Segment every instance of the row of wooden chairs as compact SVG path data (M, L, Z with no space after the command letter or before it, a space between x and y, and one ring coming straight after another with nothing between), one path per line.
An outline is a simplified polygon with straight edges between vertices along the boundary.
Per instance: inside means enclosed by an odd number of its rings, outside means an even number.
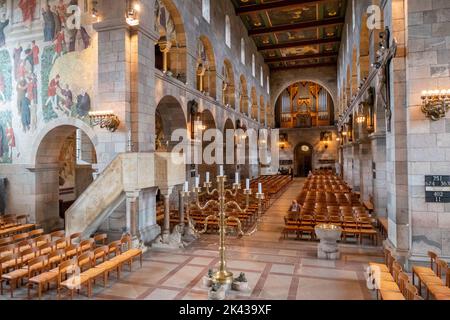
M402 266L397 262L388 249L384 249L385 259L385 263L381 263L369 262L369 281L373 286L377 293L377 298L381 298L383 300L423 300L420 296L416 287L410 281L408 274L404 272Z
M416 266L412 266L413 283L416 283L415 279L418 278L418 286L419 294L422 294L422 287L424 286L426 290L426 298L429 299L431 294L436 300L450 300L450 271L447 262L439 258L437 254L429 250L428 255L430 259L430 267ZM444 273L444 281L441 279Z
M49 255L53 259L57 259L60 252L64 251L64 257L71 257L76 256L92 249L100 238L102 242L106 239L106 235L97 235L96 238L92 238L81 241L81 233L71 234L70 237L59 239L53 242L50 234L44 235L36 239L42 238L40 242L36 242L32 240L27 244L23 246L12 248L9 252L5 251L2 253L8 253L1 258L0 270L1 280L1 284L3 287L3 281L6 281L10 283L11 297L13 297L13 291L17 285L17 281L26 275L26 265L35 262L37 263L42 262L38 259L40 256ZM78 243L74 242L78 238ZM2 295L3 293L3 289L1 289Z

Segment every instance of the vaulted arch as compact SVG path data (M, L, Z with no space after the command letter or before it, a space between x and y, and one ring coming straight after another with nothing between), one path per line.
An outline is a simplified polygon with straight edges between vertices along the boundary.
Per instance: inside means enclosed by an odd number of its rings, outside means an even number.
M223 66L222 73L222 104L228 107L235 108L235 89L234 74L233 67L230 61L226 59Z
M200 36L197 42L197 58L196 73L197 79L196 88L207 96L211 96L212 98L216 98L216 63L215 56L212 45L209 39L205 36Z
M186 35L183 20L178 10L172 0L155 0L155 31L159 33L159 39L155 46L155 67L170 76L172 76L184 82L186 81L186 68L187 64L186 59Z

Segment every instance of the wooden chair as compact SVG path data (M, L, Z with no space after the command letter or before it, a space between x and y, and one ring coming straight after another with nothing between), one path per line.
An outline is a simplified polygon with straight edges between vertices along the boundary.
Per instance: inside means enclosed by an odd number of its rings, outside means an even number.
M41 246L39 245L50 243L52 240L51 235L47 234L48 235L43 235L38 237L35 239L36 245L37 246Z
M93 250L95 243L94 239L88 239L80 242L80 252L83 253L87 251Z
M109 236L105 233L101 233L103 234L97 234L93 237L95 244L96 247L100 247L105 245L108 237Z
M448 265L446 261L439 259L437 260L438 274L434 280L430 278L430 280L424 279L425 284L427 289L427 300L430 294L435 297L450 296L450 275ZM445 283L442 282L441 277L442 273L446 274L445 275Z
M419 295L418 292L418 288L411 283L407 283L406 286L406 300L418 300L415 298Z
M62 239L60 238L65 238L65 231L63 230L56 230L58 231L53 231L50 235L53 241L54 238Z
M65 255L68 259L72 259L74 257L78 256L80 253L80 245L78 244L72 244L65 248Z
M69 244L74 244L74 242L81 242L81 240L82 234L80 233L75 233L71 235L70 234L69 240ZM74 241L77 240L79 241Z
M423 282L422 278L428 277L429 278L436 275L438 270L437 269L437 261L438 257L437 254L431 251L428 251L428 256L430 259L430 267L414 266L412 268L412 283L415 284L415 279L417 276L418 280L418 285L419 295L421 294L422 290L422 282Z
M45 268L47 261L47 256L40 256L29 260L28 265L24 267L17 269L6 274L2 275L0 285L0 292L3 296L3 281L9 282L10 290L10 297L13 298L14 290L25 277L29 279L32 278L35 273L41 271Z
M29 232L29 236L30 238L34 238L40 236L44 234L44 230L42 229L37 229L33 230Z

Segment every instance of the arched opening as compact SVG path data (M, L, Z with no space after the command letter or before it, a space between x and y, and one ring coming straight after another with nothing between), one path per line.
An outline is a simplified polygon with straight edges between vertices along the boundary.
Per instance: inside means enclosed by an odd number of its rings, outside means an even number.
M181 81L186 82L186 36L181 16L176 7L171 0L155 0L155 28L157 32L159 32L160 37L155 46L155 68L159 69L169 76L173 76Z
M94 172L93 165L97 163L97 155L94 144L90 137L81 129L75 126L69 125L63 125L50 130L43 138L39 144L36 155L35 181L36 207L36 222L40 224L47 230L52 230L64 228L65 213L69 208L94 180L93 174Z
M235 108L235 87L233 67L230 61L225 59L224 64L222 71L222 103L227 107Z
M357 93L359 84L358 79L359 74L358 71L358 60L357 51L356 47L354 47L352 53L352 68L351 73L352 71L351 80L351 93L350 97L352 97Z
M233 145L234 155L232 163L228 163L227 158L230 155L227 151L227 131L231 130L229 134L233 133L233 137L234 135L234 128L235 130L234 124L232 120L228 118L225 123L224 127L223 138L223 145L224 167L225 175L227 175L230 180L228 181L233 181L234 177L234 173L236 172L236 164L235 166L236 160L236 147L237 146ZM232 146L228 146L229 149Z
M313 154L314 150L311 144L302 142L295 147L294 156L294 174L298 177L308 177L309 172L313 170Z
M214 118L213 114L209 110L205 110L199 114L199 120L200 118L203 134L210 129L216 129L217 127ZM210 176L213 177L217 176L218 173L217 168L218 163L214 163L208 163L208 159L202 156L201 163L198 167L198 173L201 177L205 177L206 172L210 172ZM216 142L213 137L212 141L206 141L203 138L201 143L202 147L202 155L205 155L205 149L211 144L216 144L217 148L221 142ZM207 153L212 157L216 157L216 152L214 151L211 153ZM216 159L216 162L220 160Z
M225 42L228 47L231 48L231 23L230 18L227 14L225 17Z
M348 106L351 99L352 92L351 83L351 74L350 67L348 64L347 68L346 77L346 87L344 105L344 109Z
M359 70L360 72L359 77L360 81L368 77L370 69L369 43L370 39L369 30L367 26L367 13L364 13L362 17L361 24L360 38L359 47Z
M266 125L271 128L274 127L274 119L273 110L269 103L269 101L266 106Z
M159 103L156 110L155 119L155 124L156 136L155 147L157 152L171 152L174 146L180 142L178 141L172 141L171 137L174 131L178 129L185 130L186 137L188 137L187 128L187 124L185 114L181 105L176 98L169 96L165 96Z
M205 95L210 96L215 99L216 97L216 65L214 52L211 43L207 37L202 36L198 39L197 50L197 61L196 72L197 80L196 88Z
M244 115L249 115L249 99L248 95L247 82L245 77L243 76L245 75L241 75L240 78L240 112L246 114Z
M317 83L309 81L301 81L293 84L285 89L277 100L275 109L276 115L276 125L280 128L307 128L314 127L329 126L334 124L334 104L331 95L327 89Z
M256 89L255 87L252 87L251 92L251 101L252 105L251 110L251 117L252 119L257 121L258 119L258 101Z
M260 124L265 124L265 103L264 98L261 94L260 98L260 102L259 107L260 105L259 112L259 120Z

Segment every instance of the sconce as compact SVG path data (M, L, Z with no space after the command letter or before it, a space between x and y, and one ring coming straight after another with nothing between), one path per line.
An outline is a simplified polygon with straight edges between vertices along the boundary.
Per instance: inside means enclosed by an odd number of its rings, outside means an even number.
M364 114L358 114L358 116L356 118L356 122L359 124L363 124L366 120L366 118Z
M127 1L126 22L131 26L135 26L139 25L139 19L140 5L138 1L136 0L127 0Z
M100 126L101 129L106 128L107 130L111 132L115 132L119 126L120 125L120 121L118 117L111 111L98 111L96 112L89 112L90 121L93 126Z
M421 96L422 102L422 106L421 111L425 114L427 118L431 119L432 121L436 121L440 119L445 117L446 113L450 107L450 90L432 90L428 91L423 91Z
M98 18L98 12L97 7L98 1L94 0L92 2L91 16L94 18Z

